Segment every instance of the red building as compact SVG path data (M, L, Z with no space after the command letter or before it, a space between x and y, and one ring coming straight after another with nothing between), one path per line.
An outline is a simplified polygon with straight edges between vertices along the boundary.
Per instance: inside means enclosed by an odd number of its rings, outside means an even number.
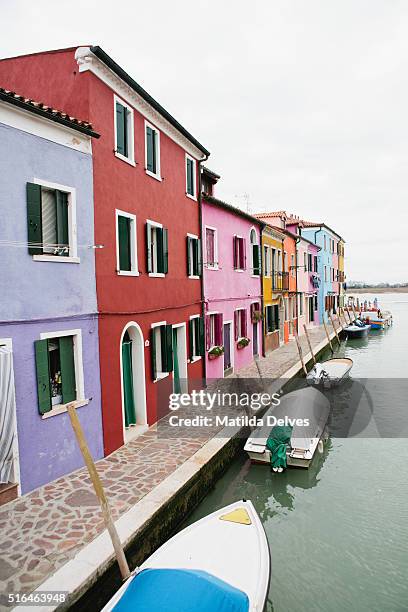
M104 246L96 251L96 276L99 320L103 423L105 452L110 453L158 418L158 390L179 391L188 387L187 379L197 381L203 377L203 332L201 282L199 183L199 163L208 157L208 151L99 47L81 47L35 54L0 61L0 82L3 87L24 92L28 96L66 110L70 115L85 117L102 137L93 143L95 242Z

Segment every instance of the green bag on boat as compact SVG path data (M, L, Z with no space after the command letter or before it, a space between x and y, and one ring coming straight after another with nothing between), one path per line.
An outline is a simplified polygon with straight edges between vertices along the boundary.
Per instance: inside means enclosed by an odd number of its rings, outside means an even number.
M280 468L278 467L286 468L287 464L286 451L291 439L292 431L292 426L279 426L277 425L272 428L266 443L266 447L270 452L271 467Z

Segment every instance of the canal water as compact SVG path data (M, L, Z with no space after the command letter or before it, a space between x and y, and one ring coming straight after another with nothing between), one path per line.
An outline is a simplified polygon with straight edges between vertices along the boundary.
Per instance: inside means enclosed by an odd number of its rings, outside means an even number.
M382 438L375 434L350 438L331 436L322 455L317 456L309 470L291 469L276 475L267 466L251 465L243 451L213 489L189 518L190 523L223 506L243 498L250 499L254 504L262 520L270 546L272 562L272 573L267 610L277 612L323 611L328 612L400 612L408 611L408 437L398 437L401 426L398 418L393 425L387 418L386 432L390 437ZM377 390L382 388L379 379L408 379L408 294L385 294L378 296L382 308L392 310L395 325L386 331L373 331L367 340L348 340L335 355L351 357L354 362L352 378L371 379ZM374 400L376 414L384 415L391 410L389 392L379 393Z

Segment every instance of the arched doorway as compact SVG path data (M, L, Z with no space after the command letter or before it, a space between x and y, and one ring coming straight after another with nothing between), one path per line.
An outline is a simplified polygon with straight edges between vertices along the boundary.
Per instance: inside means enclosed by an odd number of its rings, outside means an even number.
M121 336L120 349L121 382L122 400L122 408L124 435L125 442L127 442L132 438L139 433L141 428L146 429L147 423L145 381L144 341L142 332L138 324L130 321L124 329Z

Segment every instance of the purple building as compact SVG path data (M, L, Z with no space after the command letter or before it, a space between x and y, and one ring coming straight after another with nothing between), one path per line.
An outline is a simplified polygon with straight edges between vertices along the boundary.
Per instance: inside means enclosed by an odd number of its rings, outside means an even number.
M76 402L79 417L95 460L103 457L103 443L101 413L97 307L95 276L94 220L93 215L92 138L98 137L89 124L0 89L0 198L2 210L0 229L0 249L2 261L0 273L1 298L0 305L0 504L81 467L83 462L72 431L66 406L70 402Z

